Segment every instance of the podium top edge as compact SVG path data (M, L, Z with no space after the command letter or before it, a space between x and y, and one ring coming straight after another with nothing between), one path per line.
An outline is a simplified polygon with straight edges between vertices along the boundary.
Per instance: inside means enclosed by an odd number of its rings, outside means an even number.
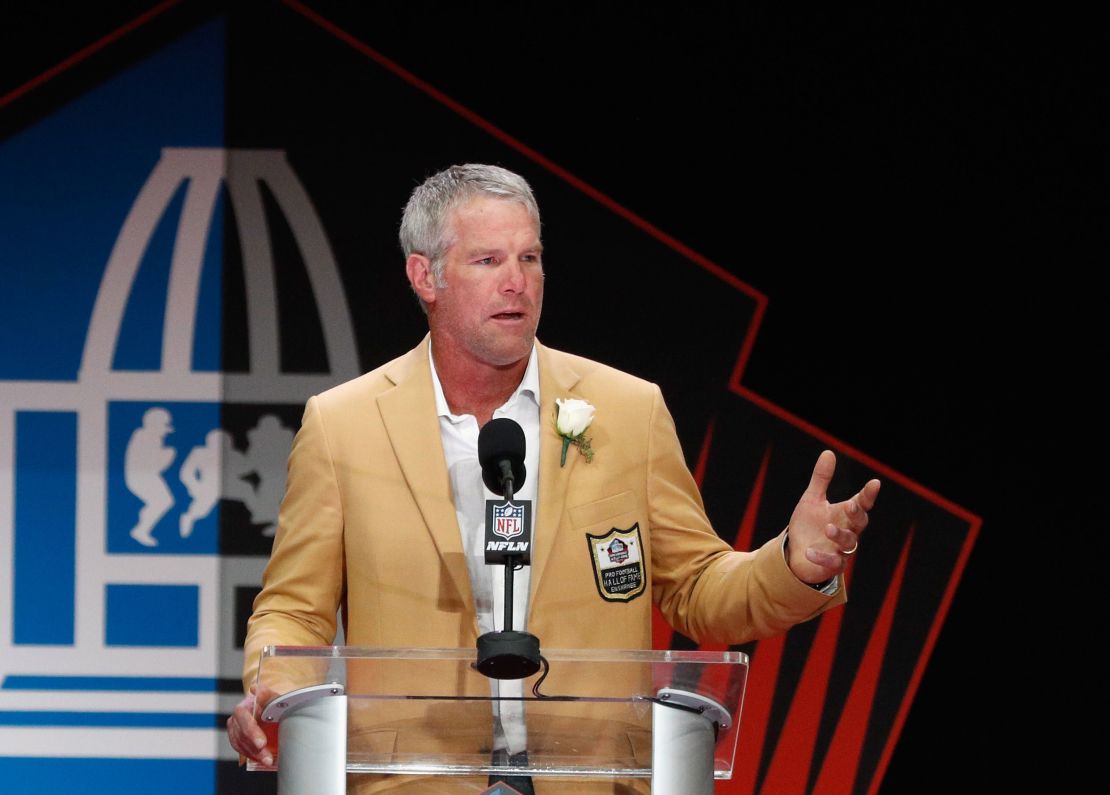
M476 660L476 650L472 648L393 648L346 646L291 646L269 645L263 648L262 658L295 658L451 661L470 662ZM543 649L542 654L550 662L556 661L661 663L670 664L712 664L749 665L749 656L743 652L727 650L723 651L638 650L616 649Z

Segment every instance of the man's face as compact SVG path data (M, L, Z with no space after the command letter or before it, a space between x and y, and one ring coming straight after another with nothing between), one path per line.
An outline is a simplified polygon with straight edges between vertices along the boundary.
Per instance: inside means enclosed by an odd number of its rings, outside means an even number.
M446 254L443 275L446 286L434 288L434 295L429 303L429 321L435 334L450 344L453 355L468 357L485 364L497 366L511 365L528 356L533 344L542 306L543 284L542 248L537 227L523 205L514 201L478 196L453 210L449 229L452 242Z

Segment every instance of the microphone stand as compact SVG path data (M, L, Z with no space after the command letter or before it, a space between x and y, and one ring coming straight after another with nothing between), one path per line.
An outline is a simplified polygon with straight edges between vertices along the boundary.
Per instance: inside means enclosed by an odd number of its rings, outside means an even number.
M500 679L522 679L534 674L541 666L539 637L526 632L517 632L512 629L513 623L514 570L522 557L512 555L505 558L504 607L504 622L502 631L485 633L477 639L477 658L476 669L486 677ZM511 464L505 460L500 462L503 492L506 502L513 503L513 478Z

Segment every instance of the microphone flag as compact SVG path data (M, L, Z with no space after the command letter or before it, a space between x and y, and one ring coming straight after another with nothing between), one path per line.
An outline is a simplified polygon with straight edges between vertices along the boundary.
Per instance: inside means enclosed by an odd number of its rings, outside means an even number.
M485 563L490 564L503 563L511 556L526 565L530 564L530 551L532 535L532 508L531 501L521 500L508 501L496 500L486 500L485 527Z

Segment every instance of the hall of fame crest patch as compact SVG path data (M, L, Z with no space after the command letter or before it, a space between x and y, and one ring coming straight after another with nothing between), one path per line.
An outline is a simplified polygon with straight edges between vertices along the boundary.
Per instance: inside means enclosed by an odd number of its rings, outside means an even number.
M602 536L586 533L596 585L600 596L607 601L630 601L645 592L646 580L642 551L643 547L638 522L625 531L615 527Z

